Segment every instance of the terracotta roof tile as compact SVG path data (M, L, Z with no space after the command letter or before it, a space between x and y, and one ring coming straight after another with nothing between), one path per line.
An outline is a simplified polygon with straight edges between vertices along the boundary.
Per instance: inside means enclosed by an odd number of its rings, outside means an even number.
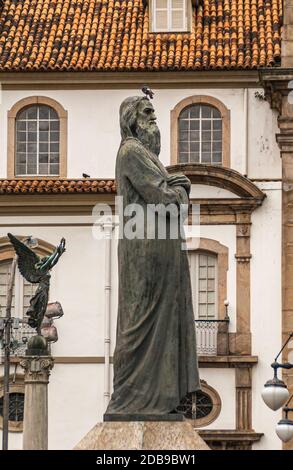
M175 70L236 69L278 65L280 61L281 47L282 0L201 0L193 10L191 33L165 34L149 33L149 11L143 0L2 0L0 15L0 71L114 71Z
M38 194L42 193L46 194L67 193L116 193L115 180L81 179L83 180L58 179L51 180L45 179L25 179L3 180L0 180L0 195L5 194Z

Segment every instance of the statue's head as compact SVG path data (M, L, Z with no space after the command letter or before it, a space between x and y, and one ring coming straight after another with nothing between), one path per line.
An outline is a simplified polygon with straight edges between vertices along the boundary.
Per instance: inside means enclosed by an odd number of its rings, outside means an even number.
M148 98L135 96L127 98L123 101L120 107L120 124L122 141L128 137L134 137L138 139L151 151L155 154L159 156L161 143L160 138L160 132L156 123L156 118L153 106Z

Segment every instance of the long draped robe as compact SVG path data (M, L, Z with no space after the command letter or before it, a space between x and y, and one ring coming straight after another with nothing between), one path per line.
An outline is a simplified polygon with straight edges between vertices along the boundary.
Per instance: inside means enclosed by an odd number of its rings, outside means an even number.
M187 254L182 248L182 239L168 239L120 239L118 249L119 277L119 298L116 346L114 357L114 392L108 407L106 414L131 414L160 415L169 413L175 409L186 394L200 389L199 383L190 278ZM169 175L157 157L152 153L136 138L127 138L121 143L116 162L116 179L118 190L118 195L123 197L123 208L134 203L141 205L146 216L147 204L174 204L178 207L189 202L186 190L181 186L169 186L167 182ZM123 227L130 218L123 216ZM145 235L147 228L147 219L143 228Z

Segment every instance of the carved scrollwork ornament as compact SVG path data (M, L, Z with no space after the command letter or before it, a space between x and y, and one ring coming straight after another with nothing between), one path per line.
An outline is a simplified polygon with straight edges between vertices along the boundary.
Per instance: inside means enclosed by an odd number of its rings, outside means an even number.
M20 362L20 366L24 369L25 373L25 383L36 382L43 382L47 383L51 371L54 365L54 360L51 356L45 357L31 356L33 357L28 357L22 358Z

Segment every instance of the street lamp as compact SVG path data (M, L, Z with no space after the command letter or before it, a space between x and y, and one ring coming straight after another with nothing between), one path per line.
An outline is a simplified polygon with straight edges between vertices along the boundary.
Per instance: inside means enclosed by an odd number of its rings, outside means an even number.
M293 397L293 395L291 395L283 410L285 414L285 418L279 421L276 427L276 433L280 439L284 442L287 442L293 438L293 420L288 419L288 414L289 412L293 412L293 408L291 408L288 406Z
M290 340L293 336L293 331L284 344L282 348L274 360L274 363L271 364L271 366L274 370L274 375L273 379L266 382L263 389L262 393L262 397L267 406L271 409L275 411L282 407L287 401L289 396L289 392L285 383L277 377L277 372L279 368L289 369L293 368L293 364L289 363L284 363L282 364L277 362L278 358Z

